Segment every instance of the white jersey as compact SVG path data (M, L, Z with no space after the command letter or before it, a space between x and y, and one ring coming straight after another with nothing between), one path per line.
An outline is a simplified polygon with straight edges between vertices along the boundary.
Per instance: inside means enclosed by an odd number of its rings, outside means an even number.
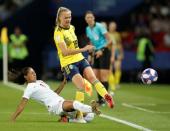
M46 83L40 80L35 81L37 82L29 83L27 86L24 92L23 97L27 99L30 99L31 98L37 101L42 103L47 107L53 106L57 104L60 101L64 101L64 99L57 94L52 90L50 88Z

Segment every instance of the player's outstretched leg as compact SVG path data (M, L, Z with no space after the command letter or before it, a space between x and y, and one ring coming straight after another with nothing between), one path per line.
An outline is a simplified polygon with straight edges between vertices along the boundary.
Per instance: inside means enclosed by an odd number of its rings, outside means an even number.
M93 84L97 91L105 100L108 104L109 107L112 108L114 107L114 102L111 95L109 95L109 94L102 83L99 81L97 80L93 82Z
M99 112L101 111L98 110L98 106L96 102L94 101L91 102L91 106L81 103L77 101L74 101L73 104L74 109L75 109L82 112L87 113L93 112L97 114L97 115L101 114Z

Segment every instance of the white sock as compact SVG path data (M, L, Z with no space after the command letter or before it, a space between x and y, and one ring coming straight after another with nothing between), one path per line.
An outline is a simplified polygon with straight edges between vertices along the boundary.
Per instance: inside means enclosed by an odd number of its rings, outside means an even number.
M88 105L86 105L77 101L74 101L73 104L74 109L75 109L82 112L87 113L92 112L92 107Z

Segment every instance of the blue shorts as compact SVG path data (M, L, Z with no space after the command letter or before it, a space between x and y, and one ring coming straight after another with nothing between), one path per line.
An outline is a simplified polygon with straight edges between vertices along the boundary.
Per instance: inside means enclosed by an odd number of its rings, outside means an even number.
M80 61L75 63L70 64L64 67L63 68L64 74L67 79L72 80L72 78L75 74L79 74L83 75L83 72L86 67L90 66L89 62L85 59L84 59Z

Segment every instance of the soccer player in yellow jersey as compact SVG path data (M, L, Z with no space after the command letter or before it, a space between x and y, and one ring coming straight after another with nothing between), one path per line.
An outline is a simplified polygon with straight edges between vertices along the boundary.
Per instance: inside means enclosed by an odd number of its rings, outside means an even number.
M124 56L122 44L120 33L116 31L117 27L116 23L113 21L109 23L109 28L108 26L109 34L109 35L112 41L112 43L114 50L115 54L114 65L115 74L114 76L115 80L113 81L116 83L114 83L116 87L119 87L121 76L121 64Z
M113 109L114 103L112 99L112 98L108 93L100 81L97 80L96 76L95 76L91 67L88 62L84 57L81 52L89 51L93 50L94 47L92 45L88 45L83 48L79 48L78 46L78 42L77 37L75 34L75 30L74 26L71 25L71 12L68 8L62 7L61 6L58 10L56 20L56 27L54 33L54 38L55 44L57 48L58 54L60 61L61 66L67 79L70 79L76 86L79 90L84 90L85 84L82 75L91 83L92 83L95 88L100 95L107 101L109 107ZM76 92L76 100L83 102L84 100L84 93L80 92Z

